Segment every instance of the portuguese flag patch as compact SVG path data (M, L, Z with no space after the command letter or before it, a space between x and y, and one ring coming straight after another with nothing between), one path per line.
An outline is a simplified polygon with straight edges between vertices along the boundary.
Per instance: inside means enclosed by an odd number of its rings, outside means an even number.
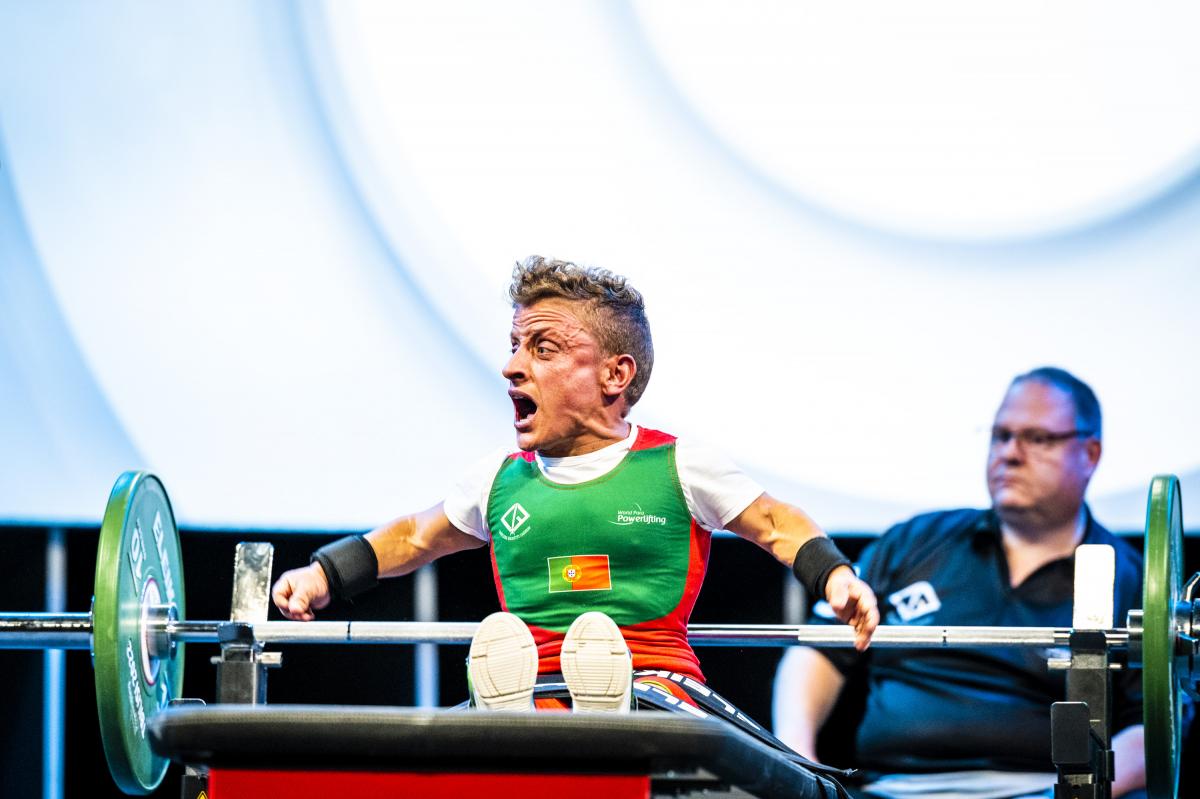
M608 555L576 555L547 558L549 577L549 589L550 593L561 592L606 590L612 589Z

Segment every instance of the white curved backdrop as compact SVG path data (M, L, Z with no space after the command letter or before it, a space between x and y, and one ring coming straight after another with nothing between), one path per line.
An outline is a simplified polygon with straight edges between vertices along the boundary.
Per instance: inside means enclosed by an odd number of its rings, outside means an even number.
M1200 490L1200 369L1193 355L1200 338L1200 171L1199 54L1187 39L1200 13L1182 1L1131 14L1121 4L917 4L863 18L816 3L735 7L692 3L220 3L160 8L141 3L0 3L0 520L95 521L118 471L146 467L163 476L183 524L223 527L357 529L437 501L460 467L513 436L499 367L508 352L505 289L511 262L535 251L625 272L647 295L659 361L635 420L719 444L774 491L802 503L831 530L875 530L923 508L984 503L983 466L989 420L1011 375L1043 363L1067 367L1095 386L1105 410L1105 457L1091 489L1097 515L1113 528L1140 529L1149 476L1170 470Z

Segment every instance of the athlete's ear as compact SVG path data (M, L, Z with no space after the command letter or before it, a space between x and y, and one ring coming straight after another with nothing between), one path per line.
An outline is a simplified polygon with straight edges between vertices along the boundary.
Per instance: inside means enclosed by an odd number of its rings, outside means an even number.
M637 366L635 359L629 354L612 355L604 361L601 371L601 387L603 395L616 398L625 392L636 374Z

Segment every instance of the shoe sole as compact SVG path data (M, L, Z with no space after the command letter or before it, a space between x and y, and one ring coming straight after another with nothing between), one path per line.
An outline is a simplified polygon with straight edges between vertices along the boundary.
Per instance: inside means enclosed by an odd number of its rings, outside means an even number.
M568 630L562 645L560 657L561 669L572 699L572 709L576 712L628 712L631 700L632 672L631 657L626 643L618 627L607 615L599 612L588 612L578 617Z
M481 622L471 644L468 659L468 668L472 691L477 706L490 710L531 710L538 668L538 651L533 638L526 625L512 614L500 612L490 615Z

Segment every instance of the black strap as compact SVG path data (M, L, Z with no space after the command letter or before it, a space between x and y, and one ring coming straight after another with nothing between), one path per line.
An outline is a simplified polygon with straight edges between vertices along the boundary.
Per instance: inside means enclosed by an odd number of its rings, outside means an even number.
M319 563L324 571L329 582L331 596L337 599L350 599L378 584L378 560L372 545L360 534L339 539L319 549L312 554L310 561Z
M792 571L801 584L806 588L810 595L818 600L826 600L826 585L829 574L835 569L841 566L852 566L851 562L838 548L832 540L824 536L819 536L810 539L801 546L793 562Z

